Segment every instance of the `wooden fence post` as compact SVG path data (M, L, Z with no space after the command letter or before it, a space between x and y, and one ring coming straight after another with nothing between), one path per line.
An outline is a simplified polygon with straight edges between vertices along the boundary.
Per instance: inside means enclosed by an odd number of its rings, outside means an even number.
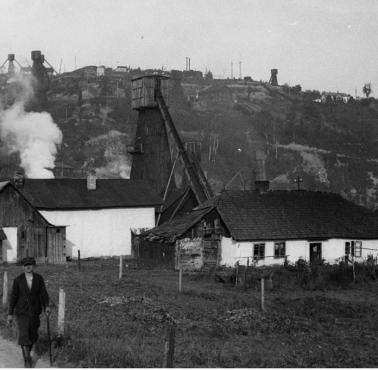
M182 270L181 253L181 246L179 243L178 248L178 261L179 275L179 279L178 284L179 282L179 293L183 292L182 291Z
M353 278L353 282L357 281L356 280L355 268L355 264L354 257L353 258L352 266Z
M171 323L167 326L166 333L165 343L164 354L164 358L163 367L166 368L173 368L174 357L175 337L175 325Z
M273 279L272 281L273 276L273 272L272 271L269 275L268 282L268 287L269 285L268 289L270 290L273 290Z
M249 265L249 256L247 259L247 263L245 267L244 276L244 287L246 290L247 286L247 272Z
M63 288L60 288L59 291L59 297L58 316L58 335L63 336L64 334L65 306L65 292Z
M180 262L179 269L179 291L181 294L182 290L182 267Z
M264 311L265 311L265 304L264 299L265 301L264 283L264 278L261 278L261 310Z
M235 273L235 285L236 287L238 283L239 273L239 261L236 262Z
M80 254L80 250L78 250L78 271L81 271L81 267Z
M123 275L123 257L124 256L120 255L119 271L119 280L121 280Z
M4 308L7 306L8 302L8 278L7 271L4 271L3 284L3 291L2 304Z

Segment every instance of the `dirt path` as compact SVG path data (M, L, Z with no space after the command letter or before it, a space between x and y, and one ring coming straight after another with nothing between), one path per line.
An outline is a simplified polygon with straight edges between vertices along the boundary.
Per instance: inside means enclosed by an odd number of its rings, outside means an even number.
M23 368L24 366L21 349L16 343L12 342L0 337L0 368ZM36 368L50 368L49 362L44 359L40 358L35 365Z

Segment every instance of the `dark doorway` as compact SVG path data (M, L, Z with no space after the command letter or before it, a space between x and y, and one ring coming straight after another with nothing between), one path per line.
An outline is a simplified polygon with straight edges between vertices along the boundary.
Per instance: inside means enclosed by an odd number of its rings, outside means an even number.
M322 258L321 243L310 243L309 247L310 249L310 263L316 262L320 262Z

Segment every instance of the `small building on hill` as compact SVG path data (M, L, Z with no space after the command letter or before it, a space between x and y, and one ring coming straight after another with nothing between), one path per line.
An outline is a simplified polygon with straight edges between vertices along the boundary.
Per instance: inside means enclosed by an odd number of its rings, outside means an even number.
M55 230L56 235L60 229L63 234L65 257L76 257L79 249L82 258L93 257L126 255L131 253L131 229L152 228L155 224L155 208L161 204L161 200L148 185L142 182L123 179L98 179L94 176L89 176L88 179L25 179L17 186L11 182L4 184L0 192L0 207L1 211L0 225L8 236L6 227L12 226L13 246L19 245L24 240L29 249L29 256L44 258L46 254L45 230ZM17 253L22 249L13 247L13 254L18 261L23 254ZM14 198L20 203L17 213L13 208L15 203ZM20 220L25 224L26 231L23 235ZM36 230L28 235L28 229ZM41 240L37 239L39 230ZM31 249L35 245L38 250ZM17 217L10 217L15 213Z
M97 77L101 77L105 76L105 72L106 70L105 66L101 65L102 66L97 66L96 73Z
M309 191L226 191L197 207L190 213L145 232L139 243L137 255L143 259L153 258L157 261L162 261L167 265L176 266L180 258L180 250L184 257L184 268L201 268L210 262L219 265L234 266L236 262L244 265L248 262L257 266L281 264L285 261L294 263L301 258L311 262L322 260L333 264L346 257L360 261L370 256L378 257L378 223L370 211L346 200L337 194Z

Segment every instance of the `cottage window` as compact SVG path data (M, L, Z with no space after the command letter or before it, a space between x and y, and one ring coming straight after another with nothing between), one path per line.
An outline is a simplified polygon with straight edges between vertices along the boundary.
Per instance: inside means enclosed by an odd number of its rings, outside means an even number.
M345 254L346 256L350 255L351 252L350 247L350 242L345 242Z
M361 257L362 255L362 242L360 241L356 241L352 242L352 246L354 242L354 256L357 257Z
M361 257L362 255L362 241L353 241L349 242L345 242L345 254L347 255L351 254L349 255L356 257Z
M274 258L282 258L286 256L286 244L283 240L283 242L275 242L274 245Z
M264 259L265 257L265 243L256 243L258 244L254 244L253 255L254 259Z

